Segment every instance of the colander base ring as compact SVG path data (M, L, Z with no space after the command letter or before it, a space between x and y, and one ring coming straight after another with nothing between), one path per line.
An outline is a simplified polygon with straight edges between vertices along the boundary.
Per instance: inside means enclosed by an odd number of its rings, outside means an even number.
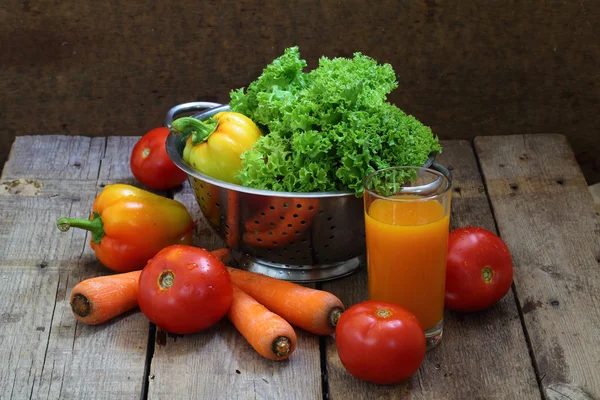
M358 256L342 262L323 265L304 265L282 264L275 263L263 260L232 249L232 258L237 268L266 275L271 277L294 282L302 283L306 283L327 281L343 277L351 274L355 272L366 263L366 255Z

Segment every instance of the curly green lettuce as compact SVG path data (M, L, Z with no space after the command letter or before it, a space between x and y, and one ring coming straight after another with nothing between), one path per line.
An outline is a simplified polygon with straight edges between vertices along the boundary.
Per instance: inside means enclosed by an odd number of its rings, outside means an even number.
M353 191L358 196L362 195L362 182L365 176L378 169L402 165L423 165L431 153L441 151L438 139L432 133L431 129L387 101L387 96L397 85L395 73L389 64L380 65L375 60L356 52L353 58L320 58L318 67L305 73L306 62L301 59L297 46L285 50L284 54L267 66L257 80L251 83L246 90L242 88L231 92L230 106L232 110L246 115L259 125L264 134L253 147L242 155L242 170L237 175L244 186L269 190L293 192Z

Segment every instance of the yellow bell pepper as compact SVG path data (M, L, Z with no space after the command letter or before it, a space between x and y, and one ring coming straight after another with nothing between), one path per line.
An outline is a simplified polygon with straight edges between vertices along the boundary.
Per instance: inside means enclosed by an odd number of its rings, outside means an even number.
M189 135L183 153L183 160L194 169L211 177L231 183L240 184L237 175L242 168L240 155L250 149L262 134L254 122L249 118L242 114L234 112L221 112L204 121L189 117L179 118L172 122L171 129L175 134Z

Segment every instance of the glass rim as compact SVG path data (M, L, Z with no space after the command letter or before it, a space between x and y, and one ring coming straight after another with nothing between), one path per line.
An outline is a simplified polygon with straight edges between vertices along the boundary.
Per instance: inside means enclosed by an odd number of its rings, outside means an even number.
M424 201L436 199L444 196L452 189L452 180L441 172L431 168L419 166L393 166L370 172L363 180L363 189L365 193L369 193L373 197L389 201L406 201L404 202L413 201ZM392 170L410 170L425 171L441 178L446 182L446 187L439 193L428 195L416 195L410 198L402 198L402 195L394 197L382 195L373 191L373 190L367 188L367 182L374 176L380 173Z

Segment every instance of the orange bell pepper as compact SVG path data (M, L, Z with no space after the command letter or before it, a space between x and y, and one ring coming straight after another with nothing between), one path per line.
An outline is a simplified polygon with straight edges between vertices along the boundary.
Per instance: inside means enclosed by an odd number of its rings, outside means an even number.
M176 244L184 244L191 245L195 225L185 206L178 201L166 198L132 186L123 184L114 184L106 186L94 201L92 213L89 219L61 218L57 221L58 228L65 233L71 227L86 229L92 233L90 244L99 260L108 268L117 272L125 272L142 269L150 259L165 247Z

